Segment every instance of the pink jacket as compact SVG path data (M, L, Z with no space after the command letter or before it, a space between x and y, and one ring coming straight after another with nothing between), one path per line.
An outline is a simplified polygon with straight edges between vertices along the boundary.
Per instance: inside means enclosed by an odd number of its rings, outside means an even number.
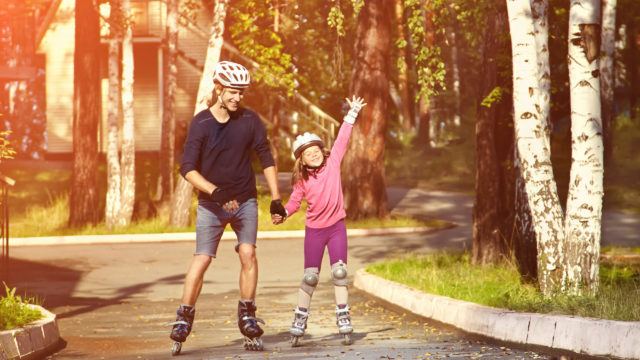
M338 135L324 166L316 171L311 173L308 180L303 180L294 185L292 193L285 207L289 216L299 210L303 198L306 198L308 206L306 214L306 226L313 228L324 228L332 225L346 217L341 181L341 172L340 165L346 151L348 143L353 127L354 126L344 121L340 128Z

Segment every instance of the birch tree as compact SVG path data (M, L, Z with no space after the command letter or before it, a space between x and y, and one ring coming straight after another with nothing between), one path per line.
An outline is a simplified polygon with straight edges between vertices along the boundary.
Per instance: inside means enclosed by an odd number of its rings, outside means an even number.
M521 166L520 171L525 183L528 202L532 215L538 252L538 280L541 291L546 295L550 295L561 289L563 257L562 240L564 238L563 215L558 196L551 163L550 141L547 125L543 120L541 112L536 39L530 0L507 0L507 6L512 46L514 115L515 127L515 140Z
M455 5L453 3L450 8L453 25L452 27L448 28L447 33L450 49L451 70L453 97L454 95L454 104L453 125L457 127L461 126L461 104L460 81L459 63L457 26Z
M221 50L223 44L224 24L229 0L217 0L215 4L211 31L211 35L209 40L203 73L199 85L195 107L194 114L208 108L207 102L211 99L214 87L213 78L213 71L215 64L219 61ZM179 177L172 199L170 222L172 226L184 226L188 225L189 215L189 211L193 189L192 185L182 177Z
M118 220L120 226L127 226L131 221L135 199L135 136L133 103L134 69L133 44L132 21L132 14L130 0L121 0L122 9L122 13L124 20L124 24L122 46L122 86L121 90L123 115L122 132L121 161L121 205Z
M611 159L612 150L613 146L612 141L612 128L615 117L614 107L615 69L614 65L615 61L615 53L616 14L617 0L602 0L602 44L601 49L602 53L600 65L601 86L602 98L602 117L603 131L604 157L607 161Z
M166 7L166 47L165 56L166 62L163 91L164 93L162 126L161 137L160 162L159 161L160 177L159 200L164 202L169 200L173 191L174 185L175 145L175 96L177 88L177 60L178 24L179 8L178 0L167 0Z
M600 36L600 0L573 0L570 5L569 20L569 83L571 95L571 123L572 157L567 205L565 254L566 258L565 277L568 292L574 294L586 293L593 294L597 291L599 270L598 264L600 249L603 184L603 148L599 74Z
M515 227L516 231L515 238L515 253L521 274L528 279L537 279L537 247L533 225L533 221L524 182L520 171L521 165L519 157L515 148L514 159L514 165L516 169L515 186ZM531 0L531 6L537 57L537 75L539 87L539 96L540 115L546 131L550 133L550 121L551 87L549 41L548 11L549 5L547 0Z
M98 223L99 218L97 181L98 147L98 125L100 121L101 105L100 72L100 52L99 15L98 10L93 1L77 1L75 11L75 42L74 65L73 138L73 167L69 205L69 225L75 227Z
M110 0L108 52L108 79L109 83L108 92L107 144L106 154L107 170L107 188L105 208L105 221L107 228L111 229L117 225L121 206L121 174L119 154L119 135L120 99L121 95L120 86L120 47L122 43L122 26L121 5L119 0Z

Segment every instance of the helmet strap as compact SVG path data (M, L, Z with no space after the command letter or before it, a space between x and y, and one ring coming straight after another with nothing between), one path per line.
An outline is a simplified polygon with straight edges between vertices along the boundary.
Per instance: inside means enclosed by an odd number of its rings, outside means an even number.
M229 111L229 110L224 103L223 98L223 94L225 93L226 89L226 87L222 87L222 90L218 96L218 101L220 105L221 108L226 110Z

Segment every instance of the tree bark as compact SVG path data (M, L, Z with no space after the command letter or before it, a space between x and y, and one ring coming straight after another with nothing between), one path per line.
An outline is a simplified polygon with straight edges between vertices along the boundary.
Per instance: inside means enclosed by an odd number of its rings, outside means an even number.
M401 49L402 54L398 59L398 90L401 100L399 109L401 125L404 131L410 131L413 127L413 119L412 110L414 106L414 99L411 98L408 77L409 66L404 49ZM403 39L407 41L405 34L405 28L403 0L395 0L395 11L397 31L399 39ZM405 48L405 49L411 45L407 44Z
M613 146L612 139L612 129L615 119L614 101L615 77L615 43L616 21L616 12L617 0L602 0L602 8L603 12L602 21L602 56L600 66L602 101L602 116L603 132L604 154L605 164L607 164L611 158Z
M527 280L532 281L537 279L537 250L536 239L531 212L525 187L525 183L520 171L521 164L517 152L514 155L514 165L516 169L515 190L515 208L516 212L514 228L515 255L521 275ZM546 136L550 137L550 113L551 83L548 41L549 35L548 28L548 0L531 0L531 7L536 47L539 90L539 112L541 120L545 125Z
M567 206L565 256L566 262L564 274L568 293L574 294L586 294L595 295L598 288L599 266L598 262L600 250L603 185L603 148L600 91L600 81L597 75L599 70L600 34L600 0L573 0L570 7L569 24L569 82L571 94L571 110L572 158Z
M549 133L540 113L539 86L536 45L530 0L507 0L513 58L513 89L516 144L521 165L521 172L525 185L528 203L532 214L538 252L538 280L541 291L548 297L561 289L563 257L562 239L564 239L563 216L551 165Z
M119 155L119 133L120 101L121 94L120 87L120 48L122 39L121 32L122 23L121 10L121 5L119 0L110 0L109 32L108 67L108 79L109 83L108 94L107 146L106 160L107 162L107 188L105 210L105 221L107 228L111 229L117 226L121 205L121 173Z
M134 64L133 45L132 24L131 22L133 18L131 9L130 0L121 0L122 12L125 22L122 45L122 87L121 91L122 99L123 116L122 131L121 166L122 178L121 189L121 203L120 212L118 216L118 222L121 227L130 224L132 216L135 199L135 135L133 102L134 96L133 90L134 82Z
M495 102L489 106L478 105L476 127L476 167L475 196L473 216L472 260L474 264L494 264L510 258L509 240L510 236L509 227L503 224L514 218L509 202L503 202L503 195L509 193L505 187L509 181L502 166L499 152L503 151L502 158L513 146L512 136L500 136L498 122L503 117L507 117L510 109L508 101L504 99L499 102ZM497 58L509 45L506 38L502 35L507 29L506 8L498 6L495 10L489 13L487 26L485 30L484 39L482 74L482 93L488 95L498 87L506 87L507 80L500 75L505 69L501 69ZM506 139L512 139L506 150L497 143ZM506 106L508 111L503 111Z
M100 122L101 106L100 71L100 51L99 16L97 4L90 0L77 0L75 14L74 90L73 133L73 162L72 185L69 203L70 210L69 225L74 228L90 224L95 224L99 221L100 213L98 205L97 181L98 143L98 126Z
M162 122L160 158L159 166L160 172L160 189L159 200L165 202L170 200L174 187L175 143L175 129L176 125L175 112L175 96L177 88L177 62L178 22L178 0L167 0L166 23L166 36L165 65L163 93L164 98L163 105L163 117Z
M209 41L205 62L204 69L199 85L194 114L208 108L207 103L212 95L214 85L213 82L213 70L215 65L219 60L223 42L224 24L228 4L230 0L217 0L214 9L211 34ZM179 177L176 187L173 193L171 211L170 222L172 226L187 226L189 219L189 211L193 189L192 185L182 177Z
M625 66L627 74L628 94L629 110L631 119L635 119L637 112L637 107L638 93L637 86L639 65L638 60L640 53L638 50L638 30L640 25L630 21L627 25L627 46L625 60Z
M389 94L389 81L387 77L389 68L391 29L389 14L393 11L391 2L386 0L371 0L366 2L358 17L354 59L354 66L349 93L363 97L368 104L362 111L361 115L353 130L349 148L344 160L344 175L345 203L349 218L384 217L388 214L384 168L384 157L386 122Z

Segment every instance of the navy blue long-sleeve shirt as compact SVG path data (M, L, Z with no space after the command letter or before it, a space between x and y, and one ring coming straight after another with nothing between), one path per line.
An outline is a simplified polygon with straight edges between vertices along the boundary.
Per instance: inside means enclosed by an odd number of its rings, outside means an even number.
M256 113L245 108L241 108L234 112L230 112L230 119L225 123L218 122L210 111L206 109L196 114L192 120L184 147L184 151L181 164L180 172L183 177L192 170L196 170L206 179L216 186L233 195L234 199L242 202L257 196L255 176L251 164L251 150L255 151L263 169L275 165L265 127ZM210 195L200 192L198 201L202 205L212 205Z

